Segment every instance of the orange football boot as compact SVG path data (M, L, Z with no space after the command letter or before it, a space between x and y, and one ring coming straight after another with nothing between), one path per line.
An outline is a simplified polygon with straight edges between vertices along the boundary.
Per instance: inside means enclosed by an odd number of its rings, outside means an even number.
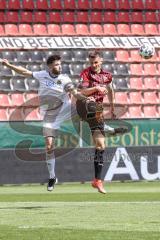
M102 180L98 179L94 179L91 184L93 186L91 187L97 188L100 193L106 194L106 192L103 186L103 184Z

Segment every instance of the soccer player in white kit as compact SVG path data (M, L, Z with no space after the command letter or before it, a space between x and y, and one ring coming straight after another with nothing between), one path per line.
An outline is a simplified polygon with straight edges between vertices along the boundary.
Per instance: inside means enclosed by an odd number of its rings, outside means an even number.
M55 135L56 137L56 132L60 127L61 123L66 120L71 119L71 108L71 102L69 96L69 92L78 99L86 100L88 98L82 95L81 93L77 91L68 75L61 73L61 57L58 55L51 55L47 60L47 70L40 71L36 72L32 72L20 66L16 66L9 63L9 61L5 59L1 59L1 63L6 66L18 73L28 77L33 77L39 81L39 88L38 92L40 103L40 112L43 117L43 134L45 138L46 152L46 160L49 173L49 179L47 187L47 191L52 191L54 187L55 181L56 183L55 168L54 143Z

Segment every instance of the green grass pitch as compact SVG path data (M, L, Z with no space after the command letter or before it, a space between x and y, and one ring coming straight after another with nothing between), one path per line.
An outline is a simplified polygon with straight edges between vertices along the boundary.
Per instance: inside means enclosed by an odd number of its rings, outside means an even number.
M120 183L116 182L114 183L106 183L107 194L103 195L99 193L88 184L68 184L56 185L54 192L46 192L46 186L42 185L3 186L0 187L0 240L160 240L160 182L136 182Z

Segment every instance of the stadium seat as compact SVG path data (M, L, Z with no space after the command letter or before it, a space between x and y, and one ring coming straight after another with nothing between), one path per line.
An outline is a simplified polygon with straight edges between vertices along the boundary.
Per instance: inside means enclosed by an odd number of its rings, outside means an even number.
M62 64L62 73L69 74L70 76L71 73L69 64Z
M147 118L157 118L158 116L156 115L158 115L156 110L156 106L145 106L143 107L144 117Z
M13 90L16 91L26 91L27 90L25 85L24 78L16 77L17 78L12 78L11 81L12 87L13 85Z
M36 4L36 8L40 10L48 10L49 9L48 6L48 1L46 0L39 0L35 1Z
M22 93L12 93L10 96L11 105L14 106L20 106L24 104L24 97Z
M37 91L39 87L39 81L35 79L32 79L28 78L30 79L25 79L25 81L28 87L29 91Z
M33 21L33 15L31 11L21 11L20 16L20 22L27 23L32 23Z
M131 33L134 35L145 35L144 29L142 24L131 24Z
M46 23L47 21L47 17L46 12L40 11L36 11L34 14L34 23Z
M50 0L50 9L53 10L61 10L62 8L62 1L60 0Z
M143 75L143 71L142 64L130 64L130 69L131 75L139 75L139 76Z
M0 65L0 76L12 76L12 72L11 69L7 68L7 67L2 65L1 67Z
M150 91L148 92L144 92L144 103L147 104L155 104L159 102L159 100L157 96L155 91Z
M102 14L101 12L96 11L92 11L90 14L90 22L93 23L101 23L103 21Z
M116 13L114 12L109 11L105 11L104 14L104 23L115 23L116 21Z
M87 52L85 51L87 50L77 50L73 51L73 57L74 61L84 61L85 62L88 56Z
M62 30L62 34L65 35L75 35L75 32L74 25L70 24L62 24L61 26Z
M64 9L66 10L67 9L72 10L76 9L76 1L72 0L64 0Z
M132 90L136 89L140 90L143 89L143 82L141 77L132 77L134 78L130 78L130 89L134 89Z
M127 81L126 78L122 78L118 77L116 80L115 77L113 82L115 85L116 89L128 89Z
M160 64L157 64L157 74L160 75Z
M34 24L33 27L33 31L34 35L38 35L36 36L43 35L47 35L47 30L45 24Z
M113 65L108 63L104 63L106 64L103 64L103 69L108 72L113 73L114 71Z
M151 89L149 90L154 89L158 89L158 86L157 81L155 77L145 77L144 80L144 89L149 89L147 90Z
M7 4L6 0L0 0L0 10L5 10L6 8L6 2Z
M130 28L128 24L117 24L117 30L119 35L131 35L131 33Z
M129 106L129 117L132 118L142 118L143 116L141 108L141 106Z
M81 72L82 72L84 68L83 69L83 64L78 64L75 63L71 64L71 71L72 75L78 75L79 76Z
M134 11L132 12L131 13L131 17L132 23L143 23L144 19L143 21L143 12L142 11L138 12L139 11Z
M17 51L16 54L16 58L14 60L18 62L28 62L30 58L30 55L28 51Z
M90 35L90 34L87 24L76 24L75 29L76 27L76 34L79 35Z
M160 77L158 77L157 79L157 83L159 90L160 88Z
M81 23L88 23L89 19L88 12L82 11L77 11L76 18L76 22Z
M115 102L118 104L126 104L124 105L128 104L128 96L126 92L115 92Z
M90 24L90 27L89 25L91 35L103 35L103 29L101 25L99 24Z
M157 3L159 0L158 1L154 0L145 0L144 4L145 2L145 9L156 10L158 9L158 7Z
M109 61L113 62L115 59L115 53L112 49L112 51L106 51L108 50L104 51L103 52L103 57L104 61Z
M19 34L23 36L29 35L33 35L33 31L31 25L29 24L19 24Z
M144 74L147 75L151 75L155 76L157 73L156 65L152 63L145 63L144 66Z
M49 23L61 23L62 21L62 17L60 12L58 12L50 11L48 15L49 21L48 19Z
M8 116L6 108L0 108L0 121L8 121Z
M75 19L74 20L75 16L75 13L71 11L64 11L63 14L63 20L66 24L67 22L70 23L74 23Z
M117 10L116 1L114 0L105 0L104 3L105 4L104 8L108 10L111 10L109 9L113 10Z
M31 63L27 65L26 68L31 71L33 72L40 71L41 70L41 66L38 64L33 64Z
M131 50L130 53L131 61L134 62L142 62L142 58L139 54L138 50Z
M0 23L4 23L5 21L5 13L4 12L0 12Z
M72 51L68 50L64 50L60 51L60 56L61 56L63 61L66 61L71 62L72 58Z
M18 36L19 35L18 26L15 24L6 24L4 25L5 31L5 35L14 36Z
M8 96L8 94L0 93L0 105L1 107L5 107L10 106L10 102Z
M17 11L7 11L5 15L5 19L7 20L4 20L8 23L18 23L19 22L19 18L18 13Z
M8 120L11 121L24 121L23 107L19 106L17 107L12 107L8 108Z
M90 9L90 7L89 0L80 0L78 1L77 2L77 9L86 10Z
M118 3L118 9L122 10L122 9L126 10L130 10L130 4L129 0L119 0Z
M4 59L8 59L8 61L13 62L14 62L14 61L16 57L16 52L14 51L4 51L0 52L2 53L2 58Z
M8 0L8 9L10 9L19 10L21 7L20 0Z
M22 3L22 9L29 10L33 11L34 7L34 0L23 0Z
M91 9L95 9L102 10L103 8L103 1L101 0L92 0L91 3Z
M30 55L32 63L33 62L41 62L39 63L43 62L43 53L40 51L31 51Z
M0 91L3 91L10 92L11 90L10 80L2 77L0 79Z
M125 64L116 64L115 67L115 74L120 75L128 75L129 74L128 70L128 66Z
M103 24L103 28L105 36L106 35L113 35L113 36L118 34L116 28L115 24Z
M145 33L148 35L159 35L160 34L157 29L157 26L154 24L147 24L147 22L144 26L145 30Z
M37 106L38 107L40 103L39 102L39 98L37 93L27 93L24 95L25 99L25 106L29 106L32 107L35 106L33 107Z
M130 56L129 55L129 51L125 50L118 50L117 49L116 54L117 61L124 62L129 62Z
M156 23L157 21L157 19L156 12L150 12L146 11L145 14L145 22L148 23L146 22Z
M117 21L120 22L129 23L130 21L130 13L128 12L118 12L117 15Z
M0 34L1 36L5 35L4 29L3 25L0 25Z
M26 107L28 108L24 108L24 117L25 121L30 121L37 120L37 121L41 120L38 108L30 108Z
M131 9L141 10L145 9L144 8L143 0L133 0L135 1L131 1Z
M142 94L141 91L136 92L138 91L132 91L130 92L129 93L129 100L130 104L142 104L143 102L142 98Z
M62 34L61 31L59 24L49 24L48 23L47 28L48 35L61 35Z

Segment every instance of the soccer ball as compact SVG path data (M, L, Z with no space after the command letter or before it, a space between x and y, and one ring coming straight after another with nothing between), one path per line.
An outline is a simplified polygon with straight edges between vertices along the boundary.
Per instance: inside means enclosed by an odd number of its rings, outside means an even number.
M139 49L139 53L141 57L145 59L149 59L154 55L155 51L154 45L153 47L151 44L143 44Z

